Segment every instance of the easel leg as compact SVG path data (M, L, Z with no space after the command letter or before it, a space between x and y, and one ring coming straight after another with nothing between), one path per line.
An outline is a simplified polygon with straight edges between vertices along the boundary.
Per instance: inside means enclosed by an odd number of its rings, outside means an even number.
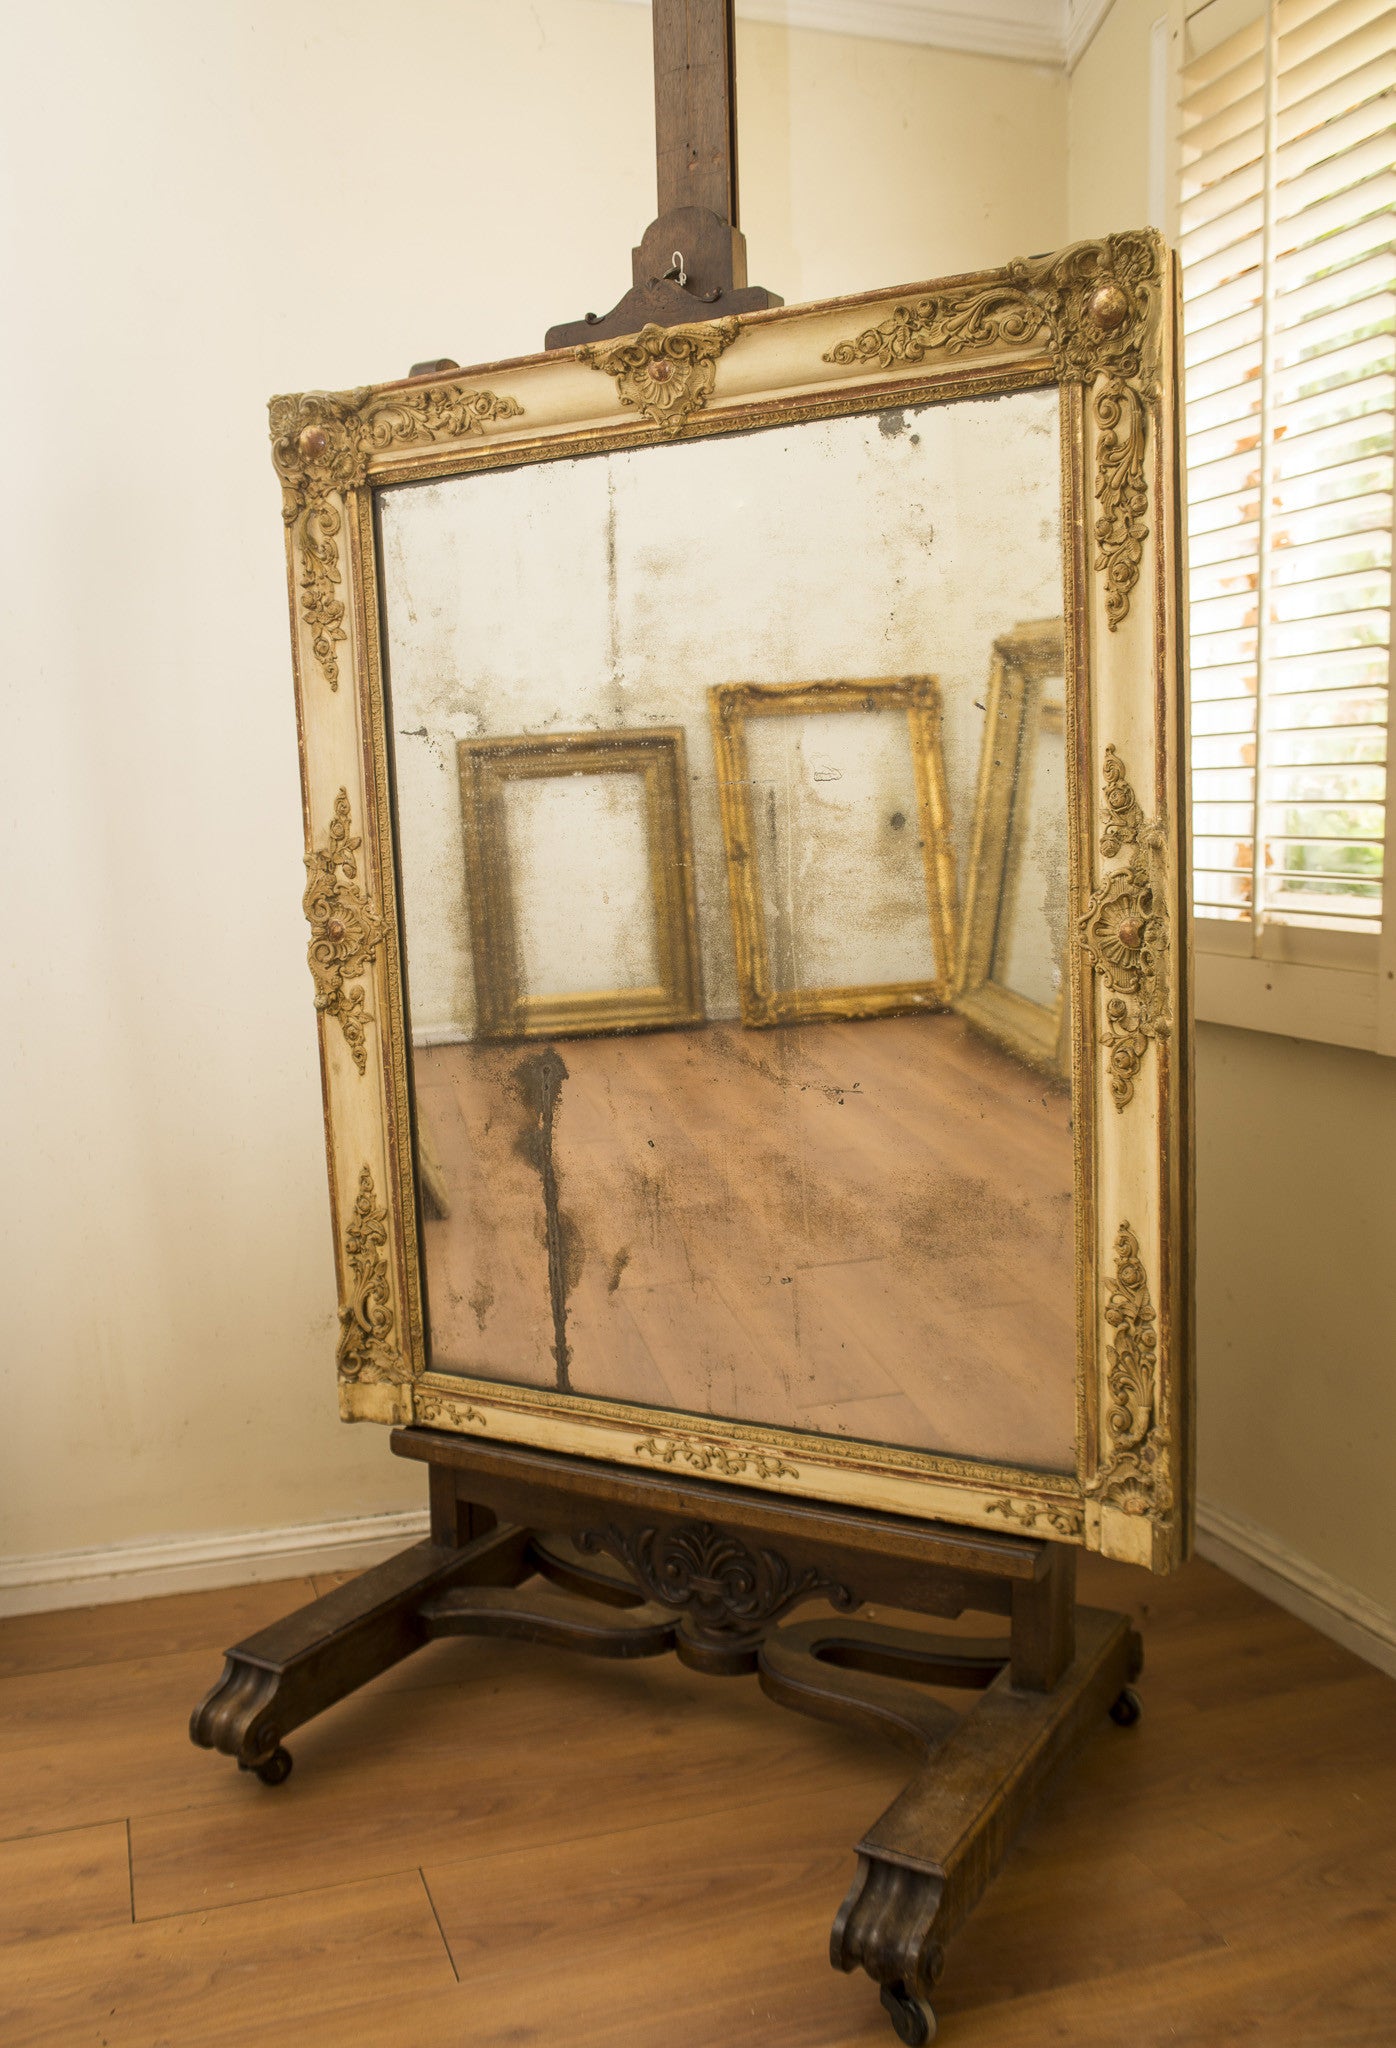
M469 1538L475 1516L492 1523L488 1512L449 1502L432 1486L432 1536L316 1600L227 1651L223 1677L191 1716L190 1731L194 1743L230 1755L265 1783L278 1785L290 1774L291 1760L282 1738L421 1646L432 1633L418 1612L430 1596L459 1585L513 1586L530 1573L528 1532L513 1527L493 1528Z
M1073 1662L1050 1691L1018 1689L1006 1667L928 1758L903 1792L857 1846L858 1872L831 1931L831 1961L842 1971L862 1967L877 1983L899 2039L916 2047L934 2037L929 1999L941 1969L945 1943L968 1914L1000 1866L1014 1835L1053 1772L1087 1734L1110 1714L1140 1667L1140 1646L1125 1616L1078 1608L1075 1617L1079 1646Z

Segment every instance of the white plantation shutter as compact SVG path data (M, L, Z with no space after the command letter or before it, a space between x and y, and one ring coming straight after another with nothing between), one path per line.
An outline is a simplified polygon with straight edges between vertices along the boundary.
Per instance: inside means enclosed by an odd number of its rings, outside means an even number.
M1396 402L1396 8L1368 0L1257 0L1251 20L1185 66L1180 124L1192 693L1195 905L1199 919L1229 921L1236 942L1264 952L1266 928L1282 924L1370 934L1382 927L1391 588L1393 406Z

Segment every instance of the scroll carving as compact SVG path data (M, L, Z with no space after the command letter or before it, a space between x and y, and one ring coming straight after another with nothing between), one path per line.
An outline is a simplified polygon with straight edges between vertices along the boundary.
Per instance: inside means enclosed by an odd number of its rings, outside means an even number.
M1007 1521L1017 1524L1027 1531L1035 1531L1041 1521L1057 1535L1068 1538L1080 1537L1085 1519L1080 1510L1068 1504L1042 1503L1020 1503L1004 1499L997 1499L987 1504L986 1513L1002 1516Z
M1088 1492L1099 1501L1132 1515L1160 1515L1171 1506L1166 1439L1159 1411L1156 1314L1150 1296L1138 1238L1128 1222L1121 1223L1114 1244L1116 1268L1107 1293L1105 1321L1114 1338L1106 1346L1108 1406L1101 1466Z
M338 649L346 639L339 540L343 518L334 498L364 483L370 457L400 445L457 440L481 433L488 422L520 416L523 410L517 400L451 383L383 395L366 386L345 392L292 394L273 398L269 406L273 461L282 485L284 521L292 530L299 559L300 608L311 637L315 659L331 690L339 687Z
M392 1340L395 1324L390 1273L384 1254L388 1239L388 1211L378 1203L371 1169L366 1163L361 1171L356 1200L343 1237L348 1294L339 1311L340 1333L337 1349L337 1363L340 1379L363 1384L401 1383L411 1378L410 1368Z
M620 405L639 411L668 437L680 433L692 415L705 407L714 385L718 358L737 338L741 325L734 316L709 323L664 328L648 323L635 337L579 347L577 359L614 379Z
M1105 876L1078 921L1081 943L1108 991L1105 1004L1108 1027L1100 1041L1107 1054L1111 1092L1118 1111L1128 1104L1150 1040L1166 1038L1170 1029L1168 979L1169 928L1166 907L1167 834L1163 822L1145 817L1115 746L1107 745L1103 767L1103 808L1106 818L1100 841L1103 856L1113 860L1130 848L1126 864Z
M748 1446L703 1439L678 1439L671 1436L650 1435L635 1444L635 1455L653 1458L657 1462L672 1467L678 1460L699 1473L716 1472L727 1477L737 1477L750 1472L761 1480L779 1477L799 1478L799 1470L773 1454Z
M687 1612L697 1633L713 1638L752 1637L802 1599L820 1595L844 1612L860 1605L858 1595L814 1565L796 1571L778 1552L751 1549L740 1538L704 1522L626 1530L615 1525L581 1532L574 1540L583 1552L606 1552L622 1562L652 1599Z
M430 1426L442 1424L450 1428L463 1429L471 1425L487 1426L487 1418L470 1403L435 1393L418 1390L414 1397L414 1420L419 1424Z
M1058 380L1089 387L1096 432L1096 571L1104 573L1107 624L1112 633L1128 614L1131 594L1138 580L1147 531L1148 494L1144 463L1150 398L1155 382L1152 340L1160 274L1160 243L1152 233L1127 233L1077 245L1052 260L1013 262L989 283L974 283L896 306L887 317L825 353L827 363L880 369L919 364L932 357L1041 344L1051 355Z
M307 954L315 986L315 1010L337 1019L360 1075L366 1071L365 1025L373 1019L364 1007L364 990L348 985L368 972L385 933L385 924L359 883L357 857L363 841L351 832L351 808L346 788L340 787L325 845L305 858L308 879L302 905L312 930Z

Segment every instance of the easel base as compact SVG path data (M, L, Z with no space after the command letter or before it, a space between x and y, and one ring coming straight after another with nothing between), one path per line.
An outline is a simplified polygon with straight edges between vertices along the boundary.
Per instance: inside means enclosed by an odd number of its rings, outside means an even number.
M611 1658L677 1654L688 1666L718 1676L754 1670L772 1701L804 1713L881 1732L914 1751L918 1764L905 1789L857 1845L857 1874L833 1925L829 1955L836 1968L868 1972L901 2042L923 2044L935 2034L930 2002L947 1942L997 1871L1019 1825L1059 1764L1107 1714L1126 1726L1139 1716L1129 1685L1141 1667L1140 1642L1124 1616L1073 1606L1074 1553L1062 1546L784 1500L738 1488L647 1474L416 1429L395 1433L394 1450L430 1465L433 1536L229 1650L222 1679L191 1717L191 1737L273 1786L291 1772L286 1735L428 1641L444 1635L492 1635ZM900 1630L841 1618L868 1599L945 1617L970 1609L1009 1615L1009 1632L990 1638ZM818 1597L842 1611L828 1620L781 1622L795 1604ZM927 1688L971 1688L974 1702L961 1714Z

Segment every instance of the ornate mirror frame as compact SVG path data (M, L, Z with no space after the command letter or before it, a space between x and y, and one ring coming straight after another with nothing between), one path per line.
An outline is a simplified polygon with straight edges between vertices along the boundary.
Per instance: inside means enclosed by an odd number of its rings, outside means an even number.
M273 457L282 484L303 775L310 958L318 1017L340 1305L339 1390L345 1418L418 1424L951 1523L1026 1530L1166 1571L1187 1552L1191 1518L1189 1007L1179 583L1174 263L1158 236L1140 231L989 271L902 289L716 320L354 391L278 397L271 402ZM596 451L1057 385L1062 425L1066 734L1070 789L1072 1045L1077 1202L1077 1471L1035 1471L432 1373L425 1354L410 1080L394 846L391 741L384 715L374 494L383 487Z

